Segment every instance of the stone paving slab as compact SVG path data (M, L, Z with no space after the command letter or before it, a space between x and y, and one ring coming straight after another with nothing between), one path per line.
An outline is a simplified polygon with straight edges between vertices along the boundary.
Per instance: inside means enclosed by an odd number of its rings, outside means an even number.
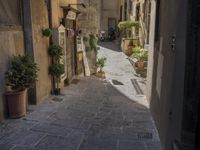
M122 88L126 92L120 90L117 86L112 84L109 80L101 80L94 77L86 77L84 78L80 78L80 82L77 84L73 84L63 89L61 96L52 96L38 106L31 106L26 117L16 120L8 119L1 123L0 124L0 150L161 150L160 142L155 125L148 108L144 103L139 103L137 102L143 99L130 99L130 95L126 95L127 90L133 90L135 89L127 84L125 80L122 81L124 85L117 85L120 86L128 86L130 87ZM116 57L120 57L121 53L117 51L114 62L116 61ZM123 79L126 73L123 68L119 74L123 74ZM128 73L127 78L131 79L134 77L129 74ZM126 65L125 69L129 69L128 65ZM55 101L55 99L60 99L62 100Z

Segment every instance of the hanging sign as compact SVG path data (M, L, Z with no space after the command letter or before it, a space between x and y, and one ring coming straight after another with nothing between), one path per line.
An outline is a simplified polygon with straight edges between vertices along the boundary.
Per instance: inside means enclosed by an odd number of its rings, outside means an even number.
M66 17L67 19L74 20L76 19L76 13L72 11L69 11Z

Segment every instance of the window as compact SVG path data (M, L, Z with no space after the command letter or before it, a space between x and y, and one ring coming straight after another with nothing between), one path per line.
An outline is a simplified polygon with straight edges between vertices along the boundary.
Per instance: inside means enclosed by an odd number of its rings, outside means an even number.
M0 0L0 25L21 25L21 5L20 0Z

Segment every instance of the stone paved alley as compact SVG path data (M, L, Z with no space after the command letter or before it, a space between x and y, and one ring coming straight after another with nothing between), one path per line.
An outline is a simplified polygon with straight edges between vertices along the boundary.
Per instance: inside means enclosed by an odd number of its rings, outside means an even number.
M98 55L107 57L107 63L105 69L107 77L106 80L101 80L94 77L90 77L80 78L80 81L65 88L62 92L62 96L56 97L53 96L38 106L30 107L28 115L22 119L16 120L7 120L0 124L0 150L161 150L158 134L153 121L149 112L147 103L144 96L142 94L141 89L144 93L144 81L136 76L132 67L125 55L121 52L111 43L105 43Z

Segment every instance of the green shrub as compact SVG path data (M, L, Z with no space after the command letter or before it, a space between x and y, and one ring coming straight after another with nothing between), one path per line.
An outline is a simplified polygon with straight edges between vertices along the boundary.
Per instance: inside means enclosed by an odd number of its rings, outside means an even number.
M129 37L130 35L130 33L133 27L138 28L139 28L139 22L127 21L121 21L120 23L119 21L118 27L120 31L124 33L126 37Z
M142 48L139 46L137 46L133 48L133 52L136 53L140 53Z
M57 77L58 78L63 74L65 73L64 65L62 64L54 64L50 66L49 69L49 73L53 76Z
M148 51L145 49L140 48L139 50L139 47L136 51L136 52L133 53L131 57L132 58L138 59L136 60L138 61L148 61Z
M57 60L61 58L63 54L63 50L62 47L61 47L58 45L53 45L49 47L48 52L48 53L51 57L56 59Z
M43 33L43 36L48 37L50 37L52 34L52 30L49 28L45 28L47 29L44 29L42 33Z
M11 87L12 90L15 91L22 91L34 85L37 80L37 71L39 70L37 66L34 62L31 57L26 55L24 56L19 55L17 56L13 56L12 60L11 61L11 65L9 69L6 73L5 75L6 79L6 84Z

